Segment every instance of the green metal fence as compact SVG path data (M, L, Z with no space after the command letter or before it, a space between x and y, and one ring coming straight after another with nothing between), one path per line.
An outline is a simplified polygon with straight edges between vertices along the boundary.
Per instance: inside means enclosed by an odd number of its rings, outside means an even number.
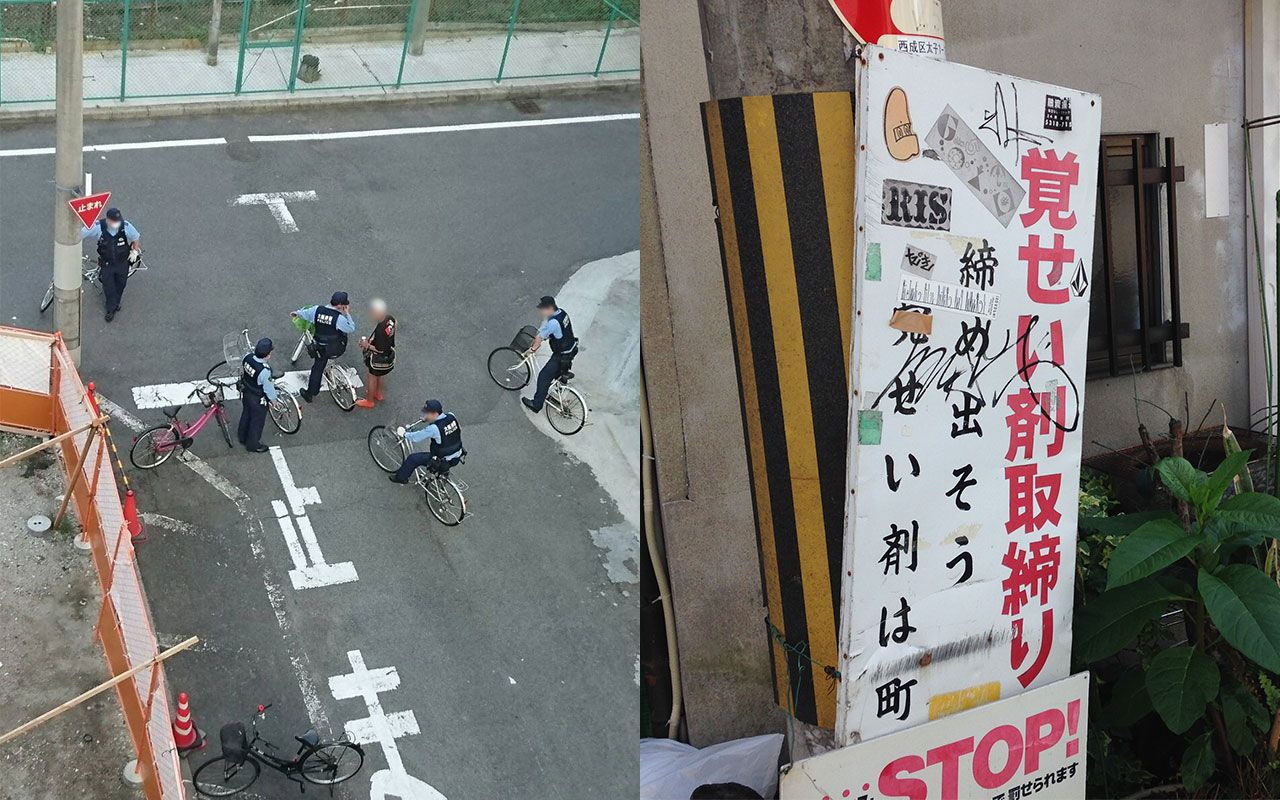
M86 100L172 98L255 93L387 88L433 84L466 84L639 72L639 0L85 0L84 92ZM0 0L0 106L53 101L55 82L55 7L49 0Z

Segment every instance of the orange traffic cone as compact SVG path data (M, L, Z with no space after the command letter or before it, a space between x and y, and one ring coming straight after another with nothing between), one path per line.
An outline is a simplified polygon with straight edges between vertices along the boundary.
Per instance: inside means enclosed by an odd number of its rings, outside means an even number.
M183 692L178 695L177 714L172 726L176 747L180 753L203 748L206 743L206 738L203 732L198 730L191 717L187 694Z
M135 495L133 489L127 489L124 504L124 514L131 537L135 542L143 539L142 533L143 527L138 516Z

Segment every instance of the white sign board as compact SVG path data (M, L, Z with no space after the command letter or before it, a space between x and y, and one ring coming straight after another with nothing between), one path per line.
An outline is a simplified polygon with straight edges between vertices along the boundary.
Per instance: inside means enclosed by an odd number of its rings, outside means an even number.
M837 733L842 744L854 744L1062 679L1069 674L1073 572L1100 119L1098 96L868 46L859 64L857 247L850 462L841 611L841 665Z
M982 706L911 731L893 734L792 764L783 770L780 787L782 800L892 800L903 797L912 800L979 800L1082 800L1085 796L1085 766L1089 673L1082 673L1004 701Z

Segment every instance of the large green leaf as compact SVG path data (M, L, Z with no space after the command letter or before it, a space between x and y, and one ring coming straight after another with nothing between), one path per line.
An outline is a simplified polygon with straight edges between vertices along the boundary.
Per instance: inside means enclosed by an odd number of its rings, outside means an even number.
M1203 489L1203 498L1206 511L1211 511L1218 506L1223 494L1241 469L1247 464L1251 451L1239 451L1228 454L1208 478Z
M1113 589L1144 578L1164 568L1191 552L1196 546L1197 540L1185 532L1180 525L1168 519L1155 519L1144 524L1119 542L1112 554L1108 567L1107 590Z
M1222 502L1215 512L1214 517L1252 531L1267 531L1273 536L1280 534L1280 498L1256 492L1236 495Z
M1203 486L1207 479L1205 474L1199 471L1186 459L1179 457L1167 457L1159 461L1156 465L1156 469L1160 476L1162 482L1176 498L1189 502L1195 503L1195 494L1197 487Z
M1251 752L1258 746L1259 738L1254 731L1266 731L1269 725L1269 719L1265 708L1241 683L1231 682L1222 687L1220 699L1228 742L1237 753L1244 755Z
M1202 569L1198 577L1198 588L1209 615L1225 640L1247 657L1271 672L1280 672L1280 590L1273 580L1252 565L1238 564L1222 567L1212 574Z
M1147 690L1154 708L1171 731L1178 734L1183 733L1202 717L1206 706L1218 693L1220 677L1217 665L1210 657L1188 645L1182 645L1159 652L1152 661L1147 671Z
M1135 666L1125 671L1112 689L1110 699L1100 717L1098 724L1108 728L1123 728L1128 727L1141 720L1153 710L1149 696L1145 688L1146 675L1139 667Z
M1092 600L1077 614L1073 625L1074 653L1077 660L1086 664L1109 657L1129 645L1146 625L1157 618L1178 597L1158 582L1155 578L1151 577L1107 591Z
M1194 792L1203 786L1214 772L1216 765L1216 758L1213 750L1210 731L1206 731L1190 743L1184 752L1180 772L1180 776L1184 785L1189 791Z

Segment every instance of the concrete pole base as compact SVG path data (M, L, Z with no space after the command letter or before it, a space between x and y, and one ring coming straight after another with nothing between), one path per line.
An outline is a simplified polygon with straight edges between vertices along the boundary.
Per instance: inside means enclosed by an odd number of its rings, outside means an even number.
M138 763L136 759L130 759L123 768L122 775L126 783L133 785L140 785L142 782L142 777L140 772Z
M74 547L78 550L87 553L91 552L92 546L86 535L83 532L73 540Z

